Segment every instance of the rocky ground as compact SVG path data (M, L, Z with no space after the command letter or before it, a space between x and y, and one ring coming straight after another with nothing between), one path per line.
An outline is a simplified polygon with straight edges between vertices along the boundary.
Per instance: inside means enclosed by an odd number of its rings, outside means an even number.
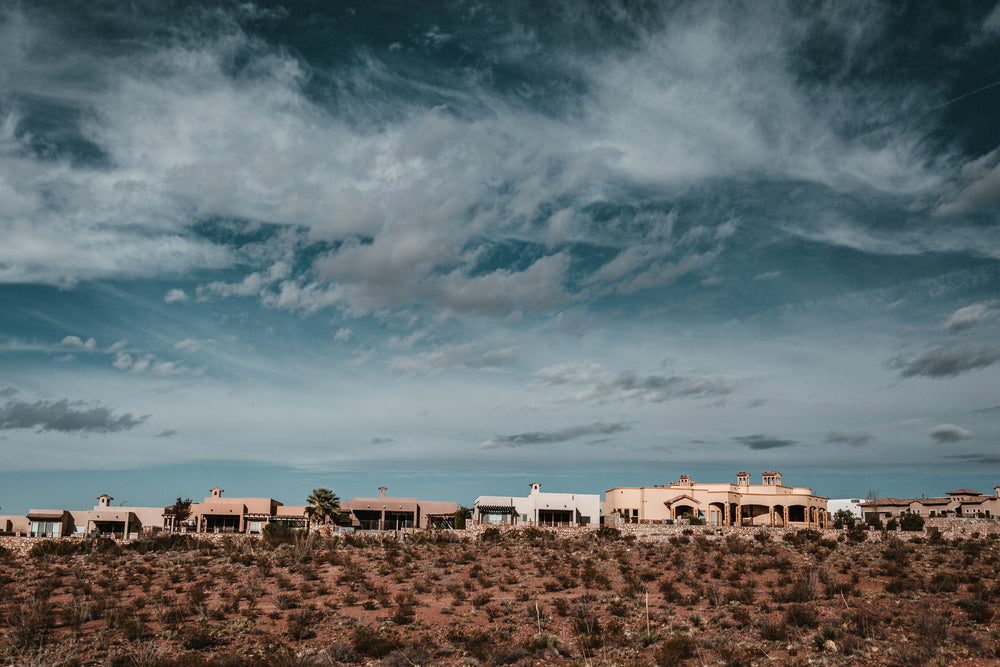
M243 536L212 540L181 536L118 545L107 540L24 540L2 546L0 659L12 665L337 665L502 665L996 665L1000 660L1000 627L998 623L1000 543L995 524L966 523L914 533L716 529L701 527L628 527L624 530L417 532L401 536L311 535L280 544Z

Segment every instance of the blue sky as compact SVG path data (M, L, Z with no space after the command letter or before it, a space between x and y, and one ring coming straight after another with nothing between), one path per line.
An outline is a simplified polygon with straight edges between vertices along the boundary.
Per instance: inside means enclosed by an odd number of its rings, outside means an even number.
M331 486L343 497L370 495L383 483L395 494L471 502L479 494L523 493L532 480L553 491L601 492L616 485L667 483L686 473L701 481L734 480L736 471L782 470L786 482L830 496L938 494L961 485L986 491L1000 480L1000 7L982 3L578 3L349 3L13 2L0 10L0 504L6 514L42 504L87 507L100 492L143 506L203 495L217 483L231 495L270 495L295 505L315 486Z

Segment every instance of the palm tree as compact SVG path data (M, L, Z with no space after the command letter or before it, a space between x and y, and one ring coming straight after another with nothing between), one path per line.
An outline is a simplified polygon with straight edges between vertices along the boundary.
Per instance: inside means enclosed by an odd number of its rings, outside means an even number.
M319 488L313 490L311 494L307 497L307 506L305 511L310 523L317 522L325 524L330 520L336 520L340 515L340 499L333 491L327 488Z

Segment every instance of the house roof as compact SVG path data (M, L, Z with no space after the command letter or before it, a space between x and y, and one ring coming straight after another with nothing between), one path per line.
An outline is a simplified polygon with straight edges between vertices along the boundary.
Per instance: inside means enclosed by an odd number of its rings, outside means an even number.
M682 499L686 498L696 503L698 502L695 498L690 495L685 493L686 494L680 494L668 500L664 501L663 505L669 506L678 501Z
M66 513L64 510L46 510L30 509L26 517L30 520L54 520L52 519L62 520Z
M977 496L984 495L980 492L968 489L959 489L947 492L948 495L973 495Z
M511 514L515 513L515 508L511 505L476 505L476 507L480 512L497 513L506 513Z

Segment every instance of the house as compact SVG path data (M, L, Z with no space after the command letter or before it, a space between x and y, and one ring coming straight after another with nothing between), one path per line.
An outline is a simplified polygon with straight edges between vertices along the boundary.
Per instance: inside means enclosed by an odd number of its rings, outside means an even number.
M442 501L424 501L413 498L386 497L387 487L381 486L379 490L379 496L372 498L353 498L349 501L341 503L340 508L351 526L364 530L396 530L406 528L422 528L435 527L450 528L454 526L454 516L458 509L458 502Z
M1000 485L994 487L994 495L988 495L969 489L959 489L947 492L944 497L902 499L889 497L872 500L862 503L861 508L866 521L870 518L889 519L907 513L915 513L927 518L945 517L962 518L1000 518Z
M540 483L530 483L530 494L526 497L492 496L481 496L476 499L473 508L473 521L480 524L509 525L556 526L563 527L580 526L599 527L601 512L601 503L599 494L542 493Z
M166 530L203 533L239 533L260 534L267 523L282 522L296 528L304 528L307 524L304 506L285 506L278 501L271 498L223 498L223 489L217 487L210 489L211 495L199 503L192 503L190 507L190 516L185 520L179 522L169 509L160 508Z
M855 498L846 498L844 499L831 499L827 501L827 510L831 517L831 519L836 515L838 511L847 510L857 520L863 520L863 516L861 507L863 500Z
M682 475L679 480L666 486L613 488L606 492L606 515L617 514L632 523L659 523L670 522L691 516L715 526L753 526L826 527L828 523L827 499L813 494L810 488L783 486L780 471L763 472L761 484L751 484L749 472L738 472L736 483L696 483L687 475Z
M0 532L38 537L99 536L130 539L159 532L163 524L163 507L115 507L111 505L112 497L106 493L97 497L98 504L91 510L31 509L25 517L0 517Z

